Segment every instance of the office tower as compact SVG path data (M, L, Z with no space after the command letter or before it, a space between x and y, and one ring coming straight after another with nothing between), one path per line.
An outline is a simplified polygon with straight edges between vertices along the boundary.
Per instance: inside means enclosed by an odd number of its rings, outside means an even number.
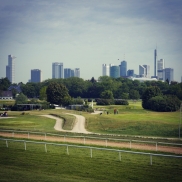
M150 78L150 66L148 65L143 65L143 66L145 69L146 75L145 76L146 78Z
M8 55L8 65L6 67L6 76L9 80L11 83L15 83L15 64L14 59L17 58L11 55Z
M102 76L110 76L110 65L102 64Z
M146 77L146 68L144 66L140 65L139 66L139 76L142 77Z
M42 81L42 74L41 70L37 69L33 69L32 71L31 69L31 82L38 83Z
M80 78L80 68L75 68L75 75L73 76L78 77Z
M157 55L157 49L155 49L154 52L154 77L158 76L156 74L156 69Z
M163 80L163 70L165 67L164 59L161 59L157 61L157 74L158 80Z
M53 64L52 62L52 78L63 78L63 63L54 62Z
M127 62L126 61L122 61L120 65L120 76L125 77L127 76Z
M128 70L127 72L127 76L130 77L134 77L134 70Z
M65 68L64 71L64 78L67 78L74 77L74 70L73 70L69 68Z
M119 66L114 66L114 65L110 67L110 77L115 78L121 77L120 76L119 72L120 74Z
M163 70L163 79L165 82L168 78L169 82L174 81L173 78L174 71L173 68L166 68L164 69Z

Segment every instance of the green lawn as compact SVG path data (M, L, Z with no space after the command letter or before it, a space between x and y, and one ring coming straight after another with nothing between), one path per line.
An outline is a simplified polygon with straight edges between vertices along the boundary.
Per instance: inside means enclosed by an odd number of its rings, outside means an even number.
M90 156L90 149L73 148L69 146L69 156L66 152L66 147L47 145L47 153L45 153L44 145L27 143L27 149L25 152L23 143L13 142L8 142L9 146L7 149L6 146L5 141L0 141L0 181L25 181L27 182L32 181L37 182L46 181L76 182L89 181L106 181L110 182L119 181L140 181L138 182L147 181L153 182L160 181L181 181L182 179L181 172L182 174L182 159L159 157L153 157L153 166L150 165L150 156L123 153L121 155L121 161L119 161L118 153L114 152L93 150L92 159Z

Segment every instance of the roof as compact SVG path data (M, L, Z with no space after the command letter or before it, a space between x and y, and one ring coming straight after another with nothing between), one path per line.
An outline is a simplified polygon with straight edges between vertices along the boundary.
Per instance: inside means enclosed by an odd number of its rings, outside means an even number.
M12 96L12 91L2 91L1 96L2 97L12 97L13 95Z

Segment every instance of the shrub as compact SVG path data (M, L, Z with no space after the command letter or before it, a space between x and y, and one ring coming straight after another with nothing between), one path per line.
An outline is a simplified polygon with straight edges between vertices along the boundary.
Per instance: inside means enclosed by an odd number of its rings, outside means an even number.
M121 99L117 99L113 102L115 102L115 105L129 105L128 101L126 100Z
M111 99L97 99L97 105L110 105L114 104L114 101Z

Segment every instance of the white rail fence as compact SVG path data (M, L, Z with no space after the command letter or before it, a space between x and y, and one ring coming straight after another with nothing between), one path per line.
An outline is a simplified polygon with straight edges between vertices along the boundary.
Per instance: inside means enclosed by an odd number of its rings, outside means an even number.
M37 132L29 131L25 131L7 130L0 130L0 132L5 132L12 133L12 137L14 137L15 133L20 133L27 134L27 138L30 139L31 136L29 135L34 134L42 135L46 141L47 138L45 137L50 136L62 137L64 138L64 142L66 142L66 139L69 138L78 138L83 139L83 144L86 144L86 139L95 140L101 140L105 142L105 147L109 146L108 145L108 141L120 142L124 142L129 144L129 148L131 149L132 148L132 144L135 143L144 144L142 143L149 144L155 146L155 150L158 151L158 146L170 146L168 145L175 147L182 147L182 144L176 143L159 142L155 141L149 141L135 140L123 139L105 138L98 137L86 136L78 136L64 135L49 133Z
M0 138L1 141L6 141L6 146L8 149L8 141L15 142L20 142L24 143L24 149L27 150L27 143L39 144L43 144L45 147L45 151L47 154L47 145L61 146L65 146L66 148L66 152L68 156L69 154L69 147L78 148L82 148L91 150L90 151L90 156L92 159L93 155L93 150L97 150L110 151L118 153L119 157L119 161L121 161L121 153L137 154L140 155L148 155L150 158L149 157L150 163L151 166L153 161L152 158L154 156L164 157L175 158L181 158L182 160L182 156L174 155L168 155L152 153L139 152L123 150L114 149L102 148L101 148L86 146L73 145L65 144L52 143L46 142L37 142L33 141L19 140L10 139Z

